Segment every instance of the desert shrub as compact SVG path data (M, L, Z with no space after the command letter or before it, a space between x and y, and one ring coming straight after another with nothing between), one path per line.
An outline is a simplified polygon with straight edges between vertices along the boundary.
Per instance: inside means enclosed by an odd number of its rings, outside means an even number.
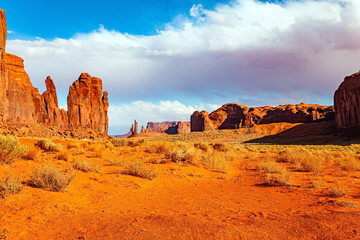
M0 135L0 163L3 164L9 164L15 161L17 158L25 156L28 152L28 148L20 144L16 138L12 136L6 136Z
M198 150L194 148L189 148L191 149L188 149L183 158L183 162L184 160L185 162L193 165L198 166L201 164L203 157L202 158L203 153L202 150Z
M71 159L71 157L69 153L64 151L65 152L59 152L61 153L57 154L56 159L66 161L70 161Z
M286 149L286 150L279 153L279 159L283 162L285 162L294 163L296 168L297 168L302 171L310 172L314 172L316 173L320 171L323 164L323 158L320 156L316 156L309 152L303 149L298 149L294 148L296 149Z
M27 154L23 156L23 159L30 160L35 160L36 156L37 158L38 150L36 149L32 149L30 150L29 150Z
M173 143L169 142L161 141L156 141L158 142L148 143L147 147L146 152L164 154L165 158L175 162L185 161L186 155L188 151L188 145L184 143L178 142Z
M209 151L209 145L206 143L194 143L194 147L199 149L205 152Z
M347 206L352 208L356 208L358 207L358 203L354 201L341 201L335 200L334 205L343 206Z
M328 192L329 196L336 198L342 197L348 194L349 192L349 190L338 184L338 185L332 187L328 189Z
M213 149L221 152L225 152L228 151L228 147L224 144L220 143L216 143L213 145Z
M154 168L148 168L144 163L139 161L140 162L133 162L129 163L125 166L125 170L124 173L126 174L135 176L151 180L157 176L158 174L157 170Z
M7 174L4 180L2 181L0 181L0 198L5 198L10 195L19 193L23 188L23 186L20 180L20 178L11 174Z
M77 161L73 164L73 168L74 168L83 172L95 172L100 173L101 171L99 167L90 162L86 161Z
M288 186L290 185L291 177L288 173L284 172L286 173L274 174L270 173L266 174L264 180L264 184L270 186Z
M70 151L73 156L80 155L84 154L85 152L86 151L82 148L72 148Z
M204 157L204 164L206 168L214 170L220 172L224 173L228 173L229 171L229 162L226 158L226 155L222 153L217 152L213 152L213 153Z
M147 144L147 146L146 151L152 153L164 153L168 152L168 148L169 150L172 146L172 143L163 141L155 141L157 142L152 142Z
M344 170L349 171L359 171L360 169L360 160L357 158L353 156L348 156L344 159L341 159L339 162L340 167Z
M39 167L35 167L32 172L30 176L30 182L33 186L46 189L46 190L55 191L61 191L65 189L71 182L74 178L76 176L68 173L65 173L61 171L61 170L51 165L46 165L46 166L38 168Z
M115 166L121 166L123 167L127 165L128 163L129 162L125 159L121 158L122 159L118 158L113 158L115 159L109 159L106 161L110 164L108 165Z
M62 149L62 145L60 144L53 143L51 140L42 138L43 139L38 139L35 144L37 146L41 149L48 152L57 152L61 150Z
M111 141L114 146L117 147L127 146L131 147L135 147L140 145L144 143L146 141L143 139L137 140L121 139L114 139Z
M282 174L286 173L286 169L284 167L277 163L272 161L267 161L269 162L264 162L260 163L257 167L258 170L262 170L266 172L267 173L273 173Z

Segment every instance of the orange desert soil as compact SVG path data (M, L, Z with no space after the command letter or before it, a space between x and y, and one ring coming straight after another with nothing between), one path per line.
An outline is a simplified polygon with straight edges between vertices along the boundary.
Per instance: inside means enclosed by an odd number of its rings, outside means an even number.
M48 153L40 150L35 160L17 160L11 166L5 165L0 166L0 177L11 170L13 174L20 175L23 183L28 183L32 167L51 163L62 169L71 168L71 161L86 160L95 163L101 167L101 173L86 173L76 170L76 176L64 192L54 192L27 186L19 193L0 200L0 239L163 239L360 239L360 209L335 204L337 200L328 196L324 190L308 187L310 179L314 177L312 173L293 172L292 186L281 186L269 187L262 185L262 176L256 169L256 164L270 154L276 154L276 150L271 150L246 153L236 150L234 159L231 163L231 170L228 174L220 173L203 168L181 163L147 164L158 169L159 175L152 180L116 173L119 167L108 165L107 160L115 157L125 158L129 161L142 160L146 161L164 158L161 154L148 153L137 147L109 147L109 143L99 141L91 142L76 140L52 140L65 146L77 144L86 151L75 154L69 161L56 160L57 153ZM349 200L360 203L360 179L349 175L339 175L335 169L330 176L322 176L326 183L331 184L330 180L336 178L350 188L351 192L339 200ZM30 149L34 149L34 139L23 138L19 140Z

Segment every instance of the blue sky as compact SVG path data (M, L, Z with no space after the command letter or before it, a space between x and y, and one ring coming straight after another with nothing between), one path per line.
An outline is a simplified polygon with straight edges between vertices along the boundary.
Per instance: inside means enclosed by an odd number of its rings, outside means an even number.
M155 34L157 29L162 29L166 23L176 21L176 18L183 14L188 15L189 10L193 4L201 4L208 9L213 9L217 4L230 2L230 0L200 0L196 1L192 0L139 0L129 1L119 0L105 0L101 1L95 0L64 0L60 1L36 0L2 0L1 4L1 8L6 11L8 18L8 28L18 34L9 36L9 39L40 37L46 39L51 39L56 37L63 38L69 38L79 32L88 32L98 28L101 23L107 29L115 29L120 32L138 35L148 35Z
M217 1L213 0L129 1L48 1L2 0L0 7L6 12L8 27L7 52L13 53L24 58L26 70L35 86L42 92L45 88L44 81L49 74L57 85L59 105L66 107L66 98L69 85L78 78L82 71L103 79L104 90L108 90L110 103L110 134L120 134L126 132L135 118L144 126L148 121L189 120L191 113L196 110L212 111L223 104L233 102L250 106L293 104L303 102L331 105L334 92L344 77L359 70L360 54L360 14L360 0L292 0L286 1L229 0Z

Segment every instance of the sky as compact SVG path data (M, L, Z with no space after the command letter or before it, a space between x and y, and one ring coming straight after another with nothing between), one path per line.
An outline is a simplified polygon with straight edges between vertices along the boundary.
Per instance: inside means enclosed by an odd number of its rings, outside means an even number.
M109 134L126 134L135 118L142 126L151 121L189 121L194 110L206 110L210 112L227 103L231 102L252 106L310 103L332 105L334 92L345 77L360 70L360 0L295 0L269 1L247 0L144 0L124 1L120 0L84 1L2 0L0 6L6 13L8 28L8 38L6 50L25 59L25 68L33 84L41 92L45 90L44 80L50 74L57 88L60 107L66 108L66 98L69 87L83 71L103 80L103 88L109 92Z

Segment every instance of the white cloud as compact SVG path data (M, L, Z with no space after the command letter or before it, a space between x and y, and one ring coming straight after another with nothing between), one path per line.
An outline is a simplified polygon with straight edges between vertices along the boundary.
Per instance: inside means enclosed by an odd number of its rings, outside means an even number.
M142 126L146 127L147 122L177 121L190 121L190 117L193 112L197 110L206 110L210 112L220 107L220 105L214 104L185 105L178 101L162 101L155 103L144 101L135 101L128 104L115 105L109 107L109 111L110 133L113 134L125 133L129 129L134 120L138 121L140 126L139 131Z
M51 75L60 91L59 96L67 94L68 87L82 71L103 79L105 89L109 90L110 104L115 106L117 98L122 101L143 100L180 99L185 96L201 101L222 102L229 99L243 99L268 101L268 105L275 104L271 97L264 100L263 96L280 96L276 99L290 99L295 95L300 99L315 103L319 100L331 104L332 95L344 76L359 70L360 54L360 0L310 0L286 1L282 3L266 3L254 0L237 0L225 5L220 5L214 10L206 10L200 5L194 5L190 11L190 17L181 18L182 24L169 24L155 35L149 36L136 36L108 30L102 27L89 33L80 33L69 39L58 39L51 40L37 39L33 41L15 40L8 41L7 50L24 58L26 69L36 87L43 86L43 81L47 75Z
M190 10L190 16L196 18L200 20L204 20L205 19L204 16L205 15L203 5L201 4L194 5L196 4L194 4Z
M9 30L7 30L7 34L14 34L16 32Z

